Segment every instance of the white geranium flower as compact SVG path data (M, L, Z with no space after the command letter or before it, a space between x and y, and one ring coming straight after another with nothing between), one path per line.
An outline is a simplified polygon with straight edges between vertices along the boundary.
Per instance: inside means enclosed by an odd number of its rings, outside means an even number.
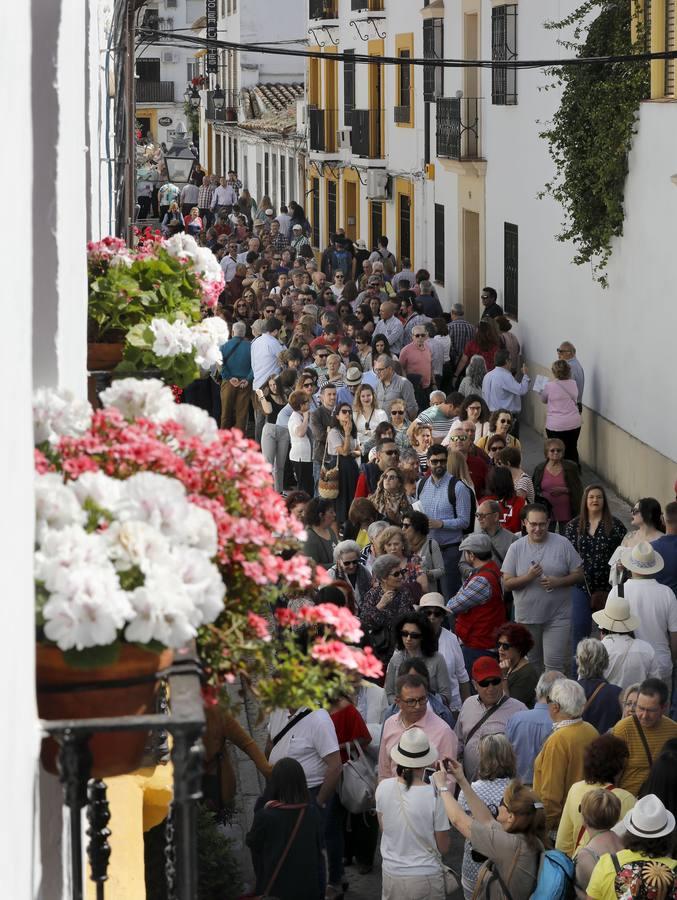
M89 499L110 513L116 512L120 499L122 482L107 475L100 471L83 473L76 479L67 483L67 487L76 497L81 506Z
M113 522L103 536L107 544L110 556L118 571L125 571L137 565L144 573L150 565L167 563L170 558L171 546L169 540L150 524L142 521Z
M154 354L160 357L171 357L191 352L193 348L192 333L184 321L178 320L173 323L161 318L152 319L150 326L155 338L152 349Z
M187 590L171 569L159 566L152 566L146 574L145 583L142 587L137 588L128 595L134 610L135 615L125 630L125 638L131 642L149 643L151 641L158 641L168 647L179 648L196 635L196 629L191 623L193 612L193 604Z
M39 388L34 393L33 404L34 439L37 445L46 441L53 443L61 436L79 436L86 432L91 423L92 409L87 401L76 399L72 392L65 390L57 390L50 388Z
M177 578L181 579L192 601L194 609L191 618L192 624L196 626L213 622L223 610L224 603L225 587L220 573L217 567L209 561L204 553L193 548L179 547L172 552L172 570Z
M122 492L118 517L121 522L136 521L147 523L171 540L177 534L183 534L183 521L189 511L185 488L177 479L150 472L140 472L122 482Z
M59 530L47 530L43 533L39 549L35 552L34 565L34 573L37 580L43 582L49 592L60 591L65 576L73 569L101 566L105 568L109 565L106 543L102 535L86 532L80 525L70 525Z
M195 261L194 266L203 276L207 281L218 281L222 278L223 273L220 265L213 253L208 248L198 247L195 256Z
M165 240L163 244L168 253L174 257L194 259L199 248L197 243L191 235L179 232L171 238Z
M71 490L63 482L61 476L55 473L47 473L35 476L35 503L38 539L42 538L48 529L61 529L71 525L83 525L87 517Z
M105 407L116 407L126 419L131 420L139 417L158 422L173 418L176 406L171 389L157 379L145 379L127 378L114 381L112 385L100 394L101 401Z
M107 566L81 566L64 573L60 586L60 590L52 594L43 609L45 635L50 641L55 641L61 650L77 649L81 650L88 647L109 645L116 640L118 631L131 619L134 613L127 594L120 589L118 578L111 564Z
M198 366L204 371L208 371L215 366L221 366L222 362L222 356L220 348L220 343L214 341L210 335L204 332L200 332L193 335L193 343L196 353L195 359Z
M207 510L201 508L188 501L183 511L179 526L173 536L176 543L182 545L195 548L203 552L207 558L215 557L218 547L218 538L217 526L211 513Z
M190 329L194 333L206 332L216 342L221 345L228 340L230 333L229 327L227 322L219 316L212 316L204 319Z
M216 422L206 411L190 404L180 404L176 406L175 421L181 425L188 436L200 438L205 443L211 443L216 439L218 430Z

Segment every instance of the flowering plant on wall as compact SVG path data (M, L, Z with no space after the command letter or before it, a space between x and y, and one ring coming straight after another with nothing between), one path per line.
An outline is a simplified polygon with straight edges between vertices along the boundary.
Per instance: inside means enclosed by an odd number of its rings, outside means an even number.
M134 326L162 316L179 317L191 324L200 320L202 310L215 308L224 285L224 274L210 249L199 247L191 235L178 234L166 240L150 235L144 236L136 248L130 248L119 238L108 237L87 245L89 289L88 313L94 340L104 339L112 332L127 331Z
M220 366L222 361L220 348L228 339L228 327L225 321L218 317L209 317L190 327L182 318L172 322L164 318L155 318L149 324L141 323L131 328L127 333L123 359L116 369L117 374L129 374L155 368L165 383L185 387L215 366Z
M282 498L273 489L270 468L254 444L235 431L220 431L203 410L175 403L171 390L155 380L122 379L101 394L104 409L97 411L54 392L39 391L35 401L38 538L36 557L37 608L40 636L72 653L127 640L171 644L195 636L207 673L209 691L215 692L222 683L243 676L267 706L318 704L358 675L380 675L382 666L369 650L355 647L362 635L358 620L347 611L327 604L271 613L279 593L309 597L327 576L299 553L302 525L288 514ZM96 582L85 576L99 565L107 574ZM304 626L308 631L307 647L292 626Z

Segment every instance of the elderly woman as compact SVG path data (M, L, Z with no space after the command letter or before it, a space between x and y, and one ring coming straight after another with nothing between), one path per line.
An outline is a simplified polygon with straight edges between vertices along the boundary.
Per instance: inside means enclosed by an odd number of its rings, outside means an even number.
M575 887L577 900L585 900L591 875L601 856L610 853L617 853L623 849L623 840L611 830L618 822L622 814L620 801L613 793L602 788L596 788L586 794L580 804L582 823L585 833L590 839L586 846L579 848L575 860Z
M536 495L542 495L552 507L550 528L554 532L559 524L560 534L580 507L583 489L577 466L572 461L564 459L565 444L558 438L552 438L545 441L544 448L545 462L538 464L534 470L532 478Z
M421 571L426 575L428 582L427 591L438 591L441 579L445 571L444 562L438 542L429 537L429 517L423 513L418 511L412 511L407 514L403 515L402 522L403 533L408 541L411 551L420 558Z
M539 674L533 665L527 660L527 655L534 645L534 641L530 631L525 625L512 622L506 622L497 629L497 645L499 664L502 674L504 695L512 697L522 702L529 708L533 708L535 701L535 692Z
M496 818L506 790L510 782L516 775L516 758L512 747L505 734L488 734L481 738L479 748L479 764L476 780L472 782L472 790L479 800L491 811L492 815ZM479 872L486 858L474 851L471 840L467 839L464 846L461 881L465 900L471 900ZM458 799L459 806L468 814L472 816L472 812L462 790Z
M347 581L353 590L357 610L359 611L363 598L373 585L373 579L371 573L360 561L361 549L358 543L352 540L345 540L340 542L335 546L333 555L334 565L328 572L330 578Z
M384 663L388 663L393 653L392 628L394 623L402 613L410 611L413 606L411 593L404 582L406 570L400 557L387 553L376 558L373 563L372 574L376 582L363 598L359 618L365 630L367 641L372 647L375 653Z
M487 369L485 361L481 355L473 355L471 358L466 370L466 374L459 384L458 391L466 397L473 395L477 395L481 396L482 388L482 381L487 373Z
M445 659L437 650L438 642L432 626L421 612L411 611L402 614L397 620L394 627L395 649L387 668L385 686L388 702L393 704L396 694L396 682L400 666L410 658L421 658L427 667L429 691L441 696L448 706L451 700L451 686Z
M405 567L404 581L411 586L417 600L423 591L427 588L427 577L421 573L420 560L415 555L411 554L407 540L402 530L394 525L382 530L375 543L376 556L386 553L393 554L399 557Z
M623 815L635 805L635 797L627 791L616 786L622 775L629 756L627 744L619 738L611 734L604 734L595 739L585 748L583 756L583 780L574 783L569 790L562 812L556 839L556 847L572 857L576 855L579 849L587 845L591 837L585 828L581 812L581 802L586 795L597 789L603 789L611 795L617 797Z
M578 386L572 376L569 363L564 360L556 360L551 369L554 379L548 382L540 393L541 401L547 405L546 433L549 438L559 438L565 445L564 458L572 461L580 468L577 444L581 428L581 415L578 408Z
M474 851L486 857L488 862L481 867L477 877L478 897L504 898L504 893L492 889L488 882L495 880L494 872L498 872L503 882L508 884L512 898L527 898L533 894L536 883L540 858L546 840L544 808L537 794L515 779L509 782L497 807L496 815L477 795L465 776L462 764L452 760L446 763L449 772L457 781L462 791L465 804L472 814L468 815L446 786L447 774L440 770L431 777L441 794L446 813L452 826L465 838L471 842Z
M637 700L639 695L640 683L633 683L624 688L619 696L619 703L621 711L621 719L635 714Z
M366 531L368 542L362 552L361 560L370 572L371 571L375 560L378 554L376 550L376 542L381 533L390 526L387 522L379 519L368 525Z
M505 409L500 409L491 413L489 421L489 433L478 439L475 443L481 449L485 450L488 442L493 435L501 435L506 442L506 446L514 446L521 450L521 445L518 439L509 433L513 423L513 417L511 412Z
M618 685L610 684L603 676L609 664L609 657L605 646L601 641L591 638L587 638L579 642L576 649L576 666L579 684L583 687L586 697L586 704L582 718L591 724L601 733L611 729L620 718L619 699L621 689Z
M369 498L379 513L380 518L387 521L392 525L401 526L404 518L413 511L405 490L403 476L397 467L389 467L382 472L375 491Z

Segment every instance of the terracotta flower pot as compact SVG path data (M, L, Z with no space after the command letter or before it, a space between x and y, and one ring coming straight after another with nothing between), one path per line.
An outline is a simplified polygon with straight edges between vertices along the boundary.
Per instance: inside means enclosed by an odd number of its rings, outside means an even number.
M68 665L64 660L63 653L57 647L38 644L36 648L36 671L38 714L44 720L79 719L102 717L117 717L152 713L159 682L151 677L171 664L174 652L168 650L155 654L128 644L123 644L118 661L114 664L93 669L79 669ZM100 778L129 773L139 767L148 738L148 731L99 732L92 735L89 745L92 756L92 776ZM47 771L58 775L57 763L59 748L56 740L48 738L42 742L41 759ZM107 683L125 680L121 686Z
M113 369L121 362L124 349L124 343L102 343L96 342L87 344L87 367L88 371L109 371Z

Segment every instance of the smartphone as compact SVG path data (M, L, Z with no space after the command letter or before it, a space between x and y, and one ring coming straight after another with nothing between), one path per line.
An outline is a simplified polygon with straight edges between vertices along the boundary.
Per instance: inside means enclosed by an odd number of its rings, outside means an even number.
M432 768L424 768L423 780L425 784L430 784L432 776L436 770Z

